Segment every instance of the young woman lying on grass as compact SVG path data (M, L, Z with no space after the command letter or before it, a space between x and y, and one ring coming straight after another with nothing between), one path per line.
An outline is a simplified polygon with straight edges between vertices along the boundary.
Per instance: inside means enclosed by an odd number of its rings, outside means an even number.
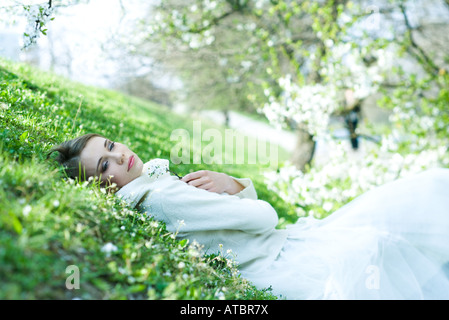
M300 218L297 223L282 230L276 229L278 215L269 203L258 199L251 179L233 177L223 173L203 170L188 174L182 178L170 173L168 159L153 159L145 163L133 152L124 145L95 134L88 134L66 142L53 148L51 152L59 152L57 159L72 179L96 177L104 184L116 184L116 194L138 209L165 223L169 231L176 232L180 239L184 238L203 244L205 254L231 250L243 276L262 289L271 286L274 293L288 299L449 299L449 169L432 169L412 177L398 180L365 193L324 219Z

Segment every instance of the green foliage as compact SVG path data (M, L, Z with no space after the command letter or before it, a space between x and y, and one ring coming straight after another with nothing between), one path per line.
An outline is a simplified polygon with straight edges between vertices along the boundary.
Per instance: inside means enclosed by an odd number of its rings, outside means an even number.
M203 257L194 244L176 239L176 235L167 232L164 225L130 208L96 184L77 183L65 178L54 162L46 160L46 153L54 145L83 133L96 132L127 144L144 159L156 157L169 157L172 144L169 139L171 130L185 126L187 120L169 112L167 108L113 92L80 85L22 65L1 61L0 66L0 244L0 299L245 299L275 299L268 290L257 290L248 282L238 276L236 267L231 260L221 255ZM236 176L253 173L256 186L262 190L260 197L269 200L276 198L257 178L259 168L249 166L230 173ZM66 289L66 267L76 265L80 272L80 289ZM182 174L198 169L199 165L180 165L176 170ZM288 210L278 198L278 210L288 216ZM225 168L214 164L211 169L221 170Z
M263 1L259 0L243 1L231 1L223 0L211 1L195 0L188 3L176 0L168 0L151 6L151 14L142 19L141 28L134 31L137 35L131 42L133 52L143 56L149 55L176 70L176 74L184 80L182 95L187 90L191 93L181 99L193 108L218 108L224 110L233 109L255 112L268 101L265 92L266 87L276 91L278 79L290 73L301 85L309 81L318 82L323 61L327 58L329 51L325 44L329 41L337 42L356 19L343 22L340 17L352 6L352 2L340 1ZM138 50L152 44L155 48L149 54L146 49Z

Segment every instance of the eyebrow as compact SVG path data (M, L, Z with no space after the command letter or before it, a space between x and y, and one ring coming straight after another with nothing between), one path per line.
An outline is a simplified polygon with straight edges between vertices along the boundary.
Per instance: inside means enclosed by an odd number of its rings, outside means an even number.
M102 156L98 161L96 171L96 173L98 173L98 169L101 162L103 158ZM105 139L104 146L105 149L107 145L107 141L109 140Z

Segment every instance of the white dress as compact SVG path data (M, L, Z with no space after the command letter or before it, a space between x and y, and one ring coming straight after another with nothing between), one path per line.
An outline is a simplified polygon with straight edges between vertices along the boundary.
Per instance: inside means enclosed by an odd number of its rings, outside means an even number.
M287 240L280 254L270 266L256 272L242 272L243 276L260 288L272 287L273 293L287 299L449 299L449 169L431 169L415 176L398 180L379 187L364 194L322 220L301 217L297 223L288 227L289 233Z

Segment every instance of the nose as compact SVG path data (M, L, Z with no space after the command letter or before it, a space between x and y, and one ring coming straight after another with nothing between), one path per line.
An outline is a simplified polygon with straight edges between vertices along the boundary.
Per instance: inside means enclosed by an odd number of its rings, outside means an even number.
M125 154L121 153L114 153L114 155L113 156L118 164L121 165L125 162Z

